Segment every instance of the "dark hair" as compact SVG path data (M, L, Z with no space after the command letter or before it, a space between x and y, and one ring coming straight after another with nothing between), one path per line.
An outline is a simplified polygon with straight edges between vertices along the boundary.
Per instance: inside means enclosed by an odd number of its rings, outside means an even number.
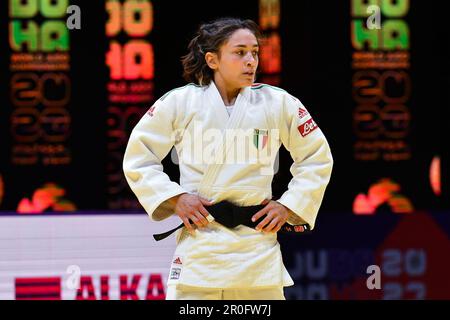
M195 83L201 85L208 85L213 78L214 71L206 64L205 55L207 52L220 53L220 48L231 36L236 30L243 29L248 29L254 34L258 42L262 37L261 33L257 24L253 21L248 19L244 20L237 18L220 18L213 21L201 25L188 46L189 53L181 58L184 71L183 76L186 81Z

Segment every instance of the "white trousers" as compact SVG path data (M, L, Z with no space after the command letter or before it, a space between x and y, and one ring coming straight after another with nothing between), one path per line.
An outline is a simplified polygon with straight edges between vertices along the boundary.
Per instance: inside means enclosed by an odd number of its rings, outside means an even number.
M169 285L166 294L166 300L285 300L284 291L283 287L259 288L243 289L221 289L197 287L183 286Z

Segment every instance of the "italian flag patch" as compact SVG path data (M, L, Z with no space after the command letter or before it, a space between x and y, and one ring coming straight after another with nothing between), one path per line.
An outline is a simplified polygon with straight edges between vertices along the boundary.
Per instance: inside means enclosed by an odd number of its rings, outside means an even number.
M268 130L266 129L254 129L253 143L258 150L262 150L266 145L268 140Z

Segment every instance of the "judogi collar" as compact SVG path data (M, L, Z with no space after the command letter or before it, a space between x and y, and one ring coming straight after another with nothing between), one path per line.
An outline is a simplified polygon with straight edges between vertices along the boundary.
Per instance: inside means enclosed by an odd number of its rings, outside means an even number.
M217 114L219 118L223 118L228 120L222 122L225 126L225 128L231 129L237 127L236 122L241 120L243 114L245 110L246 103L250 100L251 90L250 86L242 88L239 93L235 101L232 115L228 115L225 104L215 83L212 80L206 89L206 94L209 101L214 109L217 110Z
M225 121L218 121L223 125L218 129L222 130L222 135L224 139L226 135L224 130L231 130L240 128L242 121L244 117L247 105L250 99L251 91L250 86L241 89L235 101L233 112L229 116L222 98L214 82L212 80L205 92L206 96L205 107L211 107L216 109L219 118L228 119ZM223 165L224 156L226 155L229 150L224 150L225 140L219 142L220 143L217 147L216 160L214 163L208 164L206 168L198 189L200 195L206 198L210 198L210 189ZM227 144L228 149L233 146L231 144Z

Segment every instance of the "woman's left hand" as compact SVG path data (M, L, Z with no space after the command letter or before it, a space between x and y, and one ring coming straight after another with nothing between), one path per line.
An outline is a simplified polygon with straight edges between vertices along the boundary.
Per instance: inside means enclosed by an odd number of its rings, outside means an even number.
M252 217L252 221L256 221L263 216L266 215L266 217L254 228L258 231L266 232L270 232L277 233L286 222L290 214L290 210L286 207L280 203L276 201L270 200L263 209L259 211Z

